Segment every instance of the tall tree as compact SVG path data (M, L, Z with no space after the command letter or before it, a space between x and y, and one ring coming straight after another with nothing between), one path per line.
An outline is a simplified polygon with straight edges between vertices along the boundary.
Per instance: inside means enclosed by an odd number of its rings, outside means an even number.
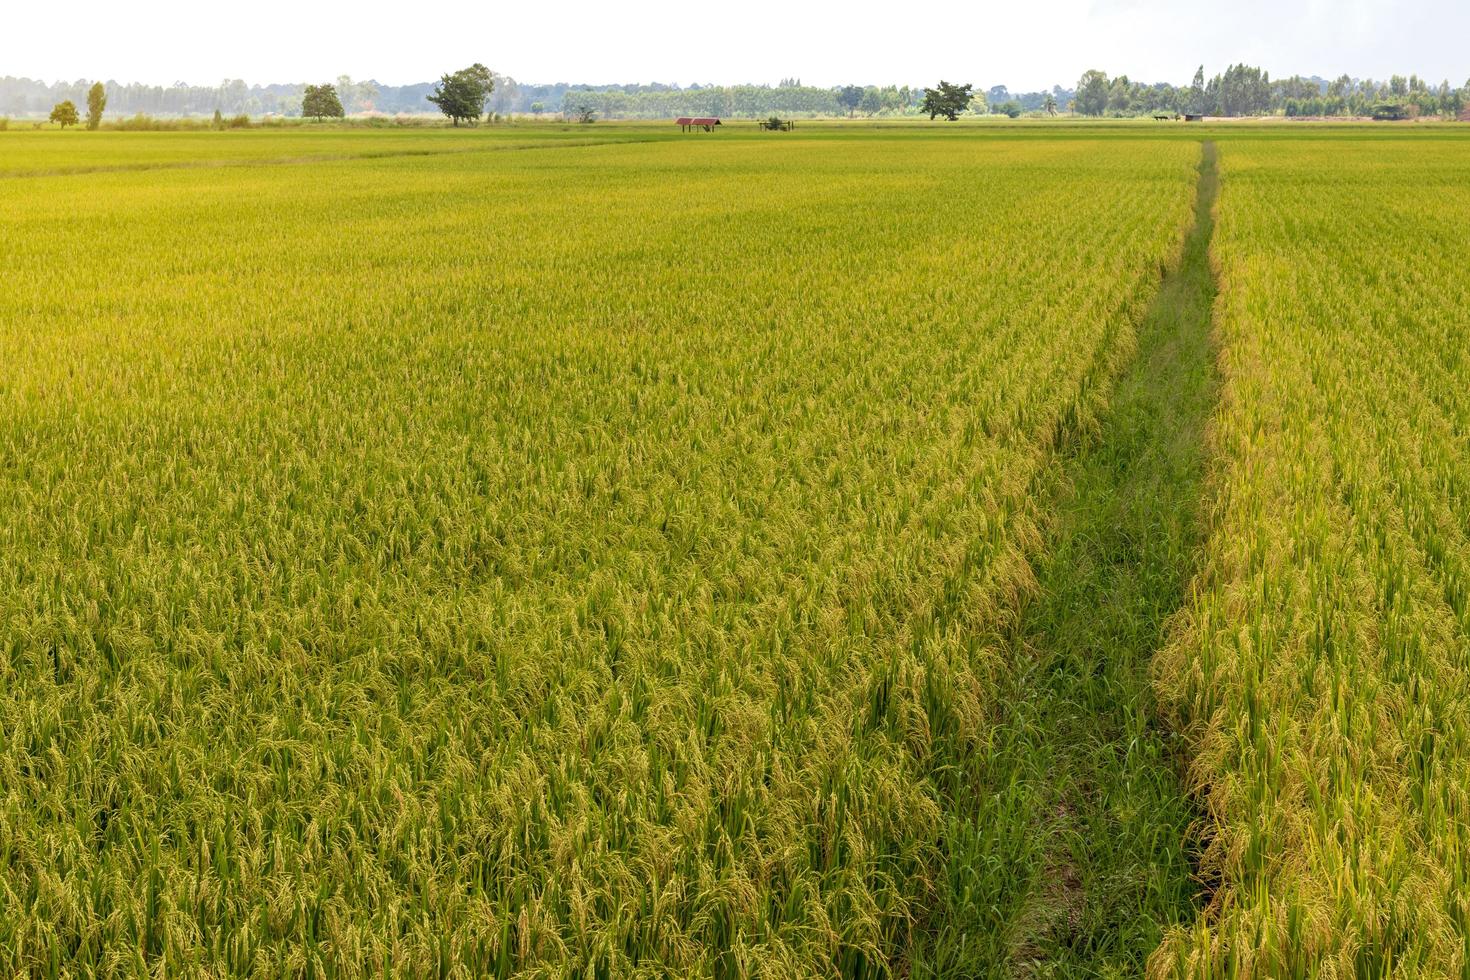
M433 91L427 96L427 100L439 107L440 111L457 127L461 121L476 123L484 112L484 105L494 87L492 72L482 64L476 63L469 67L443 76Z
M99 81L92 85L87 96L88 111L87 116L87 129L94 131L99 128L107 102L105 86Z
M1045 96L1043 102L1043 108L1049 117L1058 115L1058 106L1056 96L1052 93L1048 92Z
M1242 64L1229 66L1222 76L1216 76L1211 83L1216 89L1216 97L1210 100L1221 114L1232 117L1262 114L1270 109L1271 87L1269 75L1260 69Z
M1188 103L1185 109L1186 114L1199 115L1207 114L1204 69L1202 64L1197 70L1191 84Z
M1112 81L1109 87L1106 107L1108 114L1121 117L1129 114L1133 95L1131 82L1126 75L1120 75Z
M350 76L344 74L337 77L336 87L339 97L347 112L371 111L379 93L378 85L371 81L353 82Z
M970 103L972 84L957 85L941 80L937 88L926 88L920 107L920 112L928 114L931 121L942 114L948 121L955 121L961 113L965 111Z
M76 125L80 121L76 106L71 100L64 100L54 106L48 120L59 124L63 130L69 125Z
M836 97L838 104L847 109L849 116L853 115L856 109L860 104L864 94L861 86L850 85L838 89Z
M1075 99L1076 111L1084 115L1095 116L1102 116L1107 110L1110 90L1108 77L1103 71L1089 70L1083 74L1078 83Z
M325 118L342 118L345 112L334 85L329 84L306 86L302 104L302 115L319 120Z

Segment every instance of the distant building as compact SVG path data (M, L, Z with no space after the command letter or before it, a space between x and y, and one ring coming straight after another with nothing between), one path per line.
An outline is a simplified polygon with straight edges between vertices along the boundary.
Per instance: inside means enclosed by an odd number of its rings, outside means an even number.
M714 127L723 125L718 117L680 117L674 121L685 132L712 132Z

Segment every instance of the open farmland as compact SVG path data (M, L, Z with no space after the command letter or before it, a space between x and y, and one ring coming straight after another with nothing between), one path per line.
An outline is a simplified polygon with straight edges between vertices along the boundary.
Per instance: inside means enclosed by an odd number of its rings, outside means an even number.
M1190 977L1461 977L1470 969L1470 299L1470 131L1441 127L1058 124L806 125L779 135L744 127L690 137L647 125L162 133L0 134L0 972L21 976Z
M0 956L7 972L477 975L486 972L796 976L901 972L951 895L942 843L975 803L974 760L985 758L1016 600L1028 587L1061 445L1096 429L1115 375L1134 350L1134 327L1189 224L1200 147L1195 141L938 139L904 138L653 143L18 177L0 181L7 280L0 296L0 600L4 657L0 661Z

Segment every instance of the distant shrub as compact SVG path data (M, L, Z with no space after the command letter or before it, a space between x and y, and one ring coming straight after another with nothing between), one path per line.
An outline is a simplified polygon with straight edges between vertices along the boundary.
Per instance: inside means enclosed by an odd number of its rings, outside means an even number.
M229 128L236 129L247 128L251 125L250 117L246 114L242 113L234 116L228 121Z
M212 120L204 118L180 118L162 119L139 112L133 116L103 123L101 128L124 131L196 131L217 128Z
M132 131L144 131L158 128L154 118L140 112L131 117L117 121L114 125L117 130Z
M8 129L9 121L8 117L0 116L0 131L4 131Z

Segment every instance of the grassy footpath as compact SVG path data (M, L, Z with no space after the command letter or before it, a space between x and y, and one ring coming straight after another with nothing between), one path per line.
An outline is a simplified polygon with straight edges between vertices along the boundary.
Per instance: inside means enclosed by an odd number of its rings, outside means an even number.
M1217 183L1213 143L1204 143L1195 220L1177 267L1167 275L1139 330L1137 358L1121 379L1101 433L1067 462L1065 491L1048 548L1038 567L1038 597L1023 611L1014 643L1017 668L990 754L981 772L980 812L951 827L944 919L915 950L914 975L1110 976L1139 974L1166 927L1193 918L1199 890L1185 846L1194 812L1182 789L1168 736L1157 725L1148 667L1194 568L1201 538L1197 515L1203 476L1203 432L1216 387L1209 323L1215 289L1208 256Z

